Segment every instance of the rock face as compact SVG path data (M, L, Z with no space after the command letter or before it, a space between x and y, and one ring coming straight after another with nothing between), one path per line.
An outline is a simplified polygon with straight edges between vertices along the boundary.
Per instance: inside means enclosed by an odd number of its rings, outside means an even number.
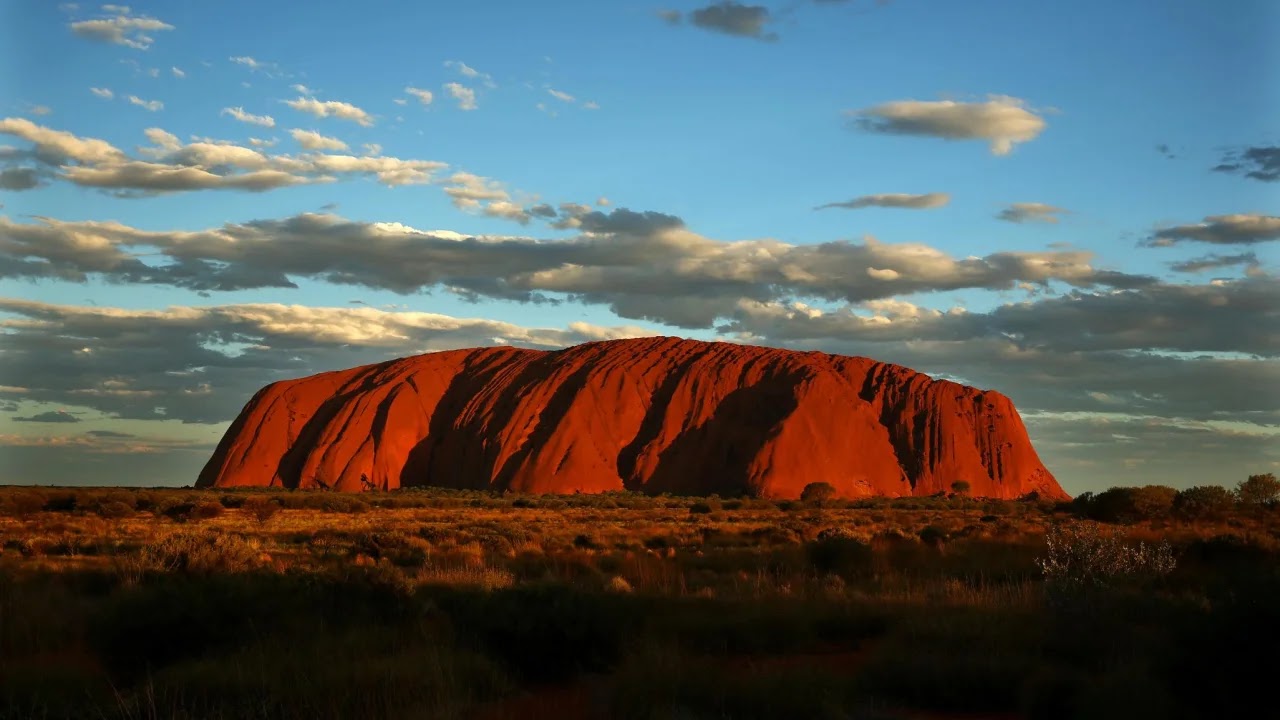
M1014 498L1034 491L1043 497L1067 497L1039 459L1010 400L1003 395L932 378L909 369L864 358L667 338L593 342L553 352L499 347L433 353L272 384L257 392L234 422L199 477L198 487L276 486L354 491L415 486L506 489L536 493L590 493L619 490L698 495L746 493L794 499L809 482L829 482L841 497L930 495L965 480L975 496Z

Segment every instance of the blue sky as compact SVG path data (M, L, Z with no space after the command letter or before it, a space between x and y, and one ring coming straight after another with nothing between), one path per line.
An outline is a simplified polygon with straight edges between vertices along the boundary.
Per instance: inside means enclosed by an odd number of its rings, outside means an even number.
M861 353L1006 392L1020 406L1041 454L1069 492L1148 482L1233 484L1248 473L1280 469L1276 261L1278 148L1274 34L1280 13L1272 3L1147 2L1062 4L991 2L590 3L161 3L120 6L0 0L0 298L0 482L77 483L94 467L101 482L187 484L252 389L277 378L427 350L503 341L542 346L645 332ZM406 282L417 231L445 231L491 244L434 257L420 282ZM325 216L286 245L290 219ZM624 226L624 209L673 217ZM353 279L339 276L373 243L377 249ZM308 247L321 234L333 240L285 259L269 248ZM347 316L381 332L335 333ZM580 242L602 243L591 262L574 255ZM496 236L511 236L509 257L488 252ZM281 307L319 308L305 321ZM829 264L815 249L840 241ZM97 138L109 147L95 155L82 141ZM414 311L474 321L421 320ZM293 131L318 135L303 147Z

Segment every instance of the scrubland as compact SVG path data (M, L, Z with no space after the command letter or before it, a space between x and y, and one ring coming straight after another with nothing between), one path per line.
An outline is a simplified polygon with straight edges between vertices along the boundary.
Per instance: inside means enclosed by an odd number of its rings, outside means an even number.
M1072 503L994 502L960 497L810 502L630 495L534 496L414 489L357 496L314 492L0 488L0 718L1172 718L1243 716L1271 704L1272 654L1280 642L1280 511L1273 498L1147 488L1083 497Z

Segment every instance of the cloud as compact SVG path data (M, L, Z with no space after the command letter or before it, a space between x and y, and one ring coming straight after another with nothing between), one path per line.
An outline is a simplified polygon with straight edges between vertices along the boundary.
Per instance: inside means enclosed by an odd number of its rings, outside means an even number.
M1059 476L1103 477L1079 489L1101 490L1111 485L1134 485L1134 468L1138 468L1142 476L1161 478L1161 483L1180 488L1208 483L1232 484L1263 468L1279 465L1280 436L1263 428L1216 421L1201 421L1116 412L1102 413L1023 413L1028 426L1038 439L1035 447Z
M1003 221L1022 224L1020 223L1036 222L1054 224L1059 223L1061 215L1070 212L1062 208L1042 203L1032 202L1019 202L1013 203L998 214L996 218Z
M600 105L593 101L587 101L582 104L582 108L588 110L596 110L600 109Z
M28 224L0 219L0 277L56 277L80 281L94 276L108 281L174 285L199 290L229 290L292 286L295 277L409 293L441 287L466 297L538 302L572 301L603 305L622 317L657 321L680 327L705 328L738 312L740 301L777 302L795 298L857 303L905 294L970 289L1009 290L1026 283L1047 288L1052 281L1076 288L1142 288L1155 279L1094 268L1086 251L1004 252L958 259L932 247L915 243L889 244L873 240L796 245L770 240L722 242L691 233L677 216L621 209L606 213L564 203L559 217L573 219L582 234L569 240L472 236L444 231L424 231L396 223L361 223L330 215L305 214L279 220L262 220L193 232L151 232L113 223L61 221L42 217ZM512 202L500 183L460 172L448 178L445 190L459 207L520 220L534 214Z
M186 72L176 66L172 66L170 69L171 73L175 78L182 79L186 78Z
M458 101L458 106L461 110L468 111L477 109L475 90L454 82L444 83L444 88L454 99Z
M557 99L567 103L571 103L575 102L575 97L565 92L549 88L546 90L549 94Z
M1042 357L1051 353L1111 353L1144 352L1204 354L1209 353L1238 353L1270 358L1280 358L1280 283L1268 275L1200 285L1158 284L1132 290L1099 292L1074 291L1066 295L1001 305L983 314L956 309L942 311L891 298L864 302L838 310L822 310L798 303L740 303L732 321L721 326L720 331L773 342L836 341L871 343L1008 343L1024 356ZM1067 373L1060 382L1069 382L1074 373Z
M91 87L90 92L96 96L103 99L110 100L115 96L112 90L105 88Z
M84 435L101 438L132 438L137 437L135 434L108 430L91 430L85 432Z
M317 132L299 129L290 129L290 133L294 140L300 144L304 149L313 150L325 150L344 151L348 149L347 144L338 139L324 136Z
M260 192L301 184L332 181L328 176L309 177L278 170L235 171L223 172L223 170L135 161L107 166L80 168L67 168L61 176L77 185L113 191L138 191L141 195L202 190L240 190ZM122 196L131 196L125 192Z
M146 101L134 95L129 95L127 99L129 103L141 107L149 112L156 112L164 109L164 102L156 100Z
M890 297L831 311L795 302L738 302L718 338L867 356L999 391L1014 398L1049 466L1062 476L1113 482L1106 464L1129 456L1194 469L1183 475L1230 472L1276 454L1280 415L1271 388L1280 386L1277 284L1274 278L1259 277L1206 285L1157 284L1127 291L1097 290L998 306L987 312L940 311ZM227 422L253 392L269 381L363 364L424 351L500 343L547 348L589 340L652 334L648 328L571 325L562 329L522 327L496 321L357 307L319 308L266 304L177 307L152 311L58 305L9 298L0 301L0 325L8 370L24 381L23 400L86 409L127 419L197 423ZM327 254L325 232L317 233L320 255ZM1121 455L1118 448L1132 444L1137 455ZM1101 458L1097 468L1072 463ZM451 239L457 248L469 239Z
M0 134L12 134L35 145L31 155L46 166L49 176L82 186L135 195L213 189L261 191L301 184L328 183L344 177L369 176L388 186L429 183L433 173L448 166L443 163L426 160L411 160L379 155L375 157L340 154L308 153L297 155L268 155L261 150L275 144L274 140L256 142L252 148L225 141L202 139L183 145L176 136L156 127L145 131L153 146L140 148L143 158L131 157L104 141L42 127L22 118L0 119Z
M408 94L413 96L418 99L419 103L424 106L429 106L432 102L434 97L431 91L414 87L406 87L404 91Z
M1227 283L1191 286L1169 285L1123 292L1075 293L1069 296L1001 306L988 313L931 310L893 299L834 311L785 304L743 305L735 322L719 329L734 340L873 357L980 387L992 387L1013 398L1030 426L1033 417L1078 413L1087 418L1104 412L1163 419L1171 423L1220 423L1280 441L1280 411L1270 388L1280 386L1276 279L1252 278ZM1192 449L1186 448L1186 460L1198 462ZM1053 459L1060 461L1070 454L1063 452Z
M814 209L840 208L855 209L871 207L901 208L912 209L928 209L942 207L948 204L950 200L950 195L946 193L935 192L924 194L906 194L902 193L876 194L858 197L848 201L829 203L818 206Z
M292 84L290 88L301 95L313 95L315 92L308 87L304 85L300 84Z
M29 112L34 115L39 117L48 115L52 113L52 109L44 105L35 105L30 108Z
M481 201L505 201L511 199L509 194L498 181L468 173L456 173L447 179L450 185L443 191L448 195L455 206L461 209L474 209L480 206Z
M394 312L365 307L315 307L269 304L228 305L151 310L55 305L15 299L0 299L0 328L4 328L6 366L28 384L23 400L89 408L119 418L215 423L231 420L256 389L271 381L423 352L495 344L552 349L581 342L652 334L647 329L630 326L604 327L575 322L564 328L530 328L490 319L460 318L421 312Z
M281 75L279 67L276 63L260 61L251 56L233 56L228 59L233 63L241 65L249 68L251 72L263 72L269 77L278 77Z
M580 228L583 232L601 235L608 234L620 234L650 236L666 231L685 227L683 220L675 216L654 211L636 212L623 207L610 212L592 211L576 215Z
M1235 255L1223 255L1213 254L1189 260L1169 263L1170 267L1173 271L1183 273L1197 273L1209 270L1233 267L1244 265L1250 271L1256 271L1261 265L1255 253L1243 253Z
M1182 241L1194 241L1215 244L1253 244L1280 239L1280 216L1272 216L1257 214L1232 214L1206 217L1202 223L1168 227L1156 231L1146 243L1150 246L1169 246Z
M63 410L49 411L26 417L15 417L11 419L18 422L51 423L76 423L81 422L81 419Z
M1014 97L991 95L986 102L930 101L905 100L892 102L860 110L847 112L856 128L875 133L930 136L951 140L980 139L989 141L992 154L1007 155L1015 144L1027 142L1037 137L1046 126L1044 119L1026 108L1026 102Z
M777 39L776 33L766 33L765 28L772 20L768 7L740 4L731 0L726 0L691 11L687 17L691 24L702 29L734 36L751 38L764 41L772 41ZM669 11L661 15L670 24L678 19L678 14L673 18Z
M227 115L241 122L257 125L264 127L275 127L275 122L274 118L268 115L255 115L244 111L243 107L228 107L222 109L220 114Z
M22 191L37 188L40 184L40 177L38 171L33 168L20 167L18 168L8 168L0 170L0 190L13 191Z
M124 45L135 49L146 50L153 44L154 40L148 33L173 30L173 26L151 17L143 16L134 16L127 7L104 5L102 10L112 16L97 19L72 22L69 27L73 33L80 37L96 41Z
M302 96L296 99L285 101L287 105L296 110L310 114L318 118L333 117L340 119L352 121L364 127L371 127L374 123L373 117L359 107L349 103L337 101L320 101L312 97Z
M454 69L461 75L466 78L481 81L485 86L490 88L497 87L489 74L481 72L463 62L454 60L448 60L443 63L444 67Z
M1265 182L1275 182L1280 179L1280 146L1254 146L1228 152L1213 170L1219 172L1243 175L1245 177Z
M444 66L447 67L456 68L460 74L465 77L472 78L478 77L481 74L475 69L470 67L463 62L450 60L444 62Z
M93 164L123 160L125 156L121 151L103 140L91 138L80 138L69 132L55 130L44 127L22 118L0 118L0 134L12 135L33 143L36 157L46 163L59 164L70 161L86 164Z
M206 454L216 446L210 441L194 442L190 440L165 437L139 438L133 434L99 430L70 435L52 435L40 436L9 434L0 434L0 453L10 457L15 449L42 449L66 455L92 454L130 455L154 454L183 450L195 451ZM72 477L83 476L83 473L72 473ZM49 462L39 464L49 468ZM94 473L94 477L103 477L100 473Z

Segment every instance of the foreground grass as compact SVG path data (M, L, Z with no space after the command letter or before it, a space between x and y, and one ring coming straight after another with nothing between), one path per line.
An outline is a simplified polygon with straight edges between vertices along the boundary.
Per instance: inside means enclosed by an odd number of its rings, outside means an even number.
M367 497L263 491L51 490L0 488L0 718L730 717L942 717L1115 718L1232 716L1265 700L1271 666L1262 661L1279 641L1280 513L1264 508L1190 523L1171 518L1118 528L1124 541L1172 542L1178 567L1159 576L1119 573L1086 585L1046 586L1034 560L1045 553L1045 530L1070 519L1063 507L1025 503L990 503L962 498L806 504L633 496L508 497L452 492L399 492Z

